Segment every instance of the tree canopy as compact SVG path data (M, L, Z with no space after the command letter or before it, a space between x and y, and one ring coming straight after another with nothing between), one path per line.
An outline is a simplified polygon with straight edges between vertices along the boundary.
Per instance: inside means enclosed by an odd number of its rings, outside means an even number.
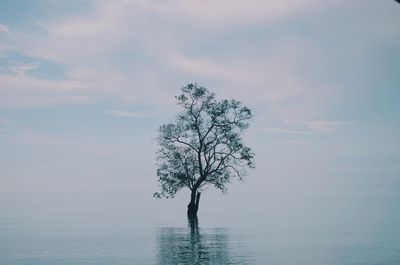
M224 193L227 189L227 185L233 179L242 179L246 172L246 168L254 168L254 154L250 148L244 144L241 137L244 130L248 128L252 115L250 109L244 106L238 101L232 99L217 100L214 93L196 84L190 84L182 88L182 93L176 97L177 104L184 109L177 115L175 122L160 126L157 140L160 148L157 153L157 173L161 190L153 195L158 198L165 197L173 197L180 188L188 188L193 191L201 190L206 185L211 184Z

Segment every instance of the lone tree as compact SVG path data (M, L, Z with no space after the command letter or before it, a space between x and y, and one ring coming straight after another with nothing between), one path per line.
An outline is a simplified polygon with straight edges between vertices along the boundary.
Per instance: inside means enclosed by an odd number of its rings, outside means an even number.
M199 206L200 196L204 186L210 184L223 192L227 191L227 185L234 178L241 180L246 173L246 167L254 168L253 158L254 154L251 149L243 144L241 136L243 132L249 125L249 121L252 117L251 110L235 100L217 100L214 93L196 84L190 84L182 88L182 94L176 97L177 103L184 110L178 114L174 123L170 123L160 126L157 140L160 147L157 153L158 168L157 173L159 180L161 191L153 194L157 198L173 198L180 188L189 188L191 192L190 201L187 212L189 216L196 216Z

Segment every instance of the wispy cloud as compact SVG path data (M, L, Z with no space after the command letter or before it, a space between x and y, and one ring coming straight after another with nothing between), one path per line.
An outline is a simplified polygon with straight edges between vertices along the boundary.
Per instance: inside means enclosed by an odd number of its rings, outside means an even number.
M331 132L336 128L343 126L354 124L354 122L348 121L334 121L326 120L322 120L320 121L312 121L306 122L310 127L312 129L316 131L323 132Z
M94 97L89 97L91 88L90 88L89 84L70 80L48 80L35 78L24 75L0 75L0 96L0 105L5 106L33 107L60 104L74 104L78 103L80 104L90 102Z
M280 133L286 134L303 135L311 135L315 133L312 131L307 131L295 130L279 128L260 128L260 130L269 132Z
M40 64L40 63L38 60L37 62L33 62L27 63L18 64L10 65L9 68L11 72L17 75L21 76L25 76L27 72L34 70L39 68Z
M7 33L10 32L9 28L5 25L0 23L0 33L3 32Z
M15 133L17 134L12 135L5 135L0 139L4 142L11 144L16 144L24 146L40 146L50 148L54 148L58 150L66 150L66 149L81 153L83 152L95 156L107 156L120 157L120 152L121 146L125 143L118 142L114 142L110 141L106 142L102 140L92 138L78 137L72 138L59 135L54 135L42 132L33 131L28 129ZM1 137L1 131L0 134Z
M315 121L300 121L282 120L274 123L278 123L279 127L259 127L260 130L269 132L286 134L297 135L304 135L309 136L319 134L333 133L335 129L344 126L354 124L354 122L346 121L321 120Z
M269 22L283 18L305 10L311 6L315 7L319 1L311 0L298 0L278 2L259 0L245 1L247 2L226 0L216 1L209 0L201 1L195 1L173 0L174 1L152 3L146 5L163 15L180 18L191 24L206 25L212 25L214 30L218 30L222 27L242 25L265 22Z
M111 110L110 110L106 112L108 114L119 117L134 118L158 118L167 116L164 113L153 111L134 111L136 112L131 111Z
M284 68L281 63L277 63L274 59L268 62L253 59L251 60L240 58L225 60L217 60L209 58L191 58L178 53L168 55L168 59L171 65L182 71L204 78L221 82L227 84L220 89L223 94L228 94L232 96L236 96L251 102L265 100L276 103L288 97L302 95L304 91L303 87L294 74L290 75L280 70ZM264 85L269 83L269 87ZM245 87L247 89L239 89ZM257 93L257 97L253 96Z
M316 132L325 133L329 133L340 127L341 127L354 124L354 122L352 121L347 121L327 120L303 121L300 121L282 120L283 124L291 126L304 126Z

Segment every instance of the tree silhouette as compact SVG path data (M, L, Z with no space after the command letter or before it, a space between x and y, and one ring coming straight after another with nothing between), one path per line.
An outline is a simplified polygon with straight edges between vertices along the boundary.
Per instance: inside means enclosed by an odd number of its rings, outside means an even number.
M249 121L252 117L251 110L235 100L217 100L214 93L196 84L190 84L182 88L182 93L176 97L177 103L184 110L178 114L174 123L170 123L160 126L157 140L160 147L157 153L158 168L157 173L159 180L161 191L153 194L158 198L164 197L168 198L174 197L177 191L183 188L189 188L191 192L190 201L188 205L188 215L196 215L199 207L200 196L204 186L210 184L225 193L228 184L233 178L242 179L246 172L247 167L254 168L253 158L254 154L250 148L244 145L241 136L243 132L249 125Z

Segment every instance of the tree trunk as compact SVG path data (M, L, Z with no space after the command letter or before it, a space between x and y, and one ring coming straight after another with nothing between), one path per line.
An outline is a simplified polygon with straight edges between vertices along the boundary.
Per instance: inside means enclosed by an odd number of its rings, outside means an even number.
M193 189L191 192L191 199L189 205L188 203L188 208L187 213L189 217L197 216L198 208L199 208L199 204L201 193L196 191L198 190L197 189Z

